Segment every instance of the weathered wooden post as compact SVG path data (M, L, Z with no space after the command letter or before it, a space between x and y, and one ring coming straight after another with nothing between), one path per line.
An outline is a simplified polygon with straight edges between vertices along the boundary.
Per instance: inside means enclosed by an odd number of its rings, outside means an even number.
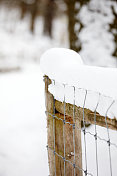
M55 115L54 112L54 98L52 94L48 91L48 85L51 84L51 80L46 76L44 78L45 82L45 86L46 104L47 118L48 138L48 153L49 167L50 175L55 176L53 175L59 176L63 176L64 174L64 161L65 163L65 174L66 176L70 176L74 175L74 171L76 176L82 176L82 156L81 137L81 127L81 119L78 113L75 113L74 123L76 127L76 123L78 128L74 128L74 133L75 133L74 137L75 147L75 159L74 157L74 153L73 134L73 125L68 125L70 124L68 123L73 124L73 117L68 115L65 116L66 120L65 129L65 157L63 160L64 154L63 130L64 110L64 103L59 104L59 102L55 100ZM65 111L68 111L68 104L65 109ZM54 115L59 118L55 118L51 115ZM54 142L55 144L55 152L54 149ZM73 113L73 106L71 110Z

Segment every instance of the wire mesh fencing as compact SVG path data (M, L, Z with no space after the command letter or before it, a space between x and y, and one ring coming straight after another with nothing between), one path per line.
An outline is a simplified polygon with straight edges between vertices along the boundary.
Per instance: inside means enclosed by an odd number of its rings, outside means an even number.
M116 134L117 126L117 120L114 118L111 119L108 115L111 110L112 112L112 107L116 105L116 100L111 99L106 107L105 114L101 115L99 114L98 109L101 103L101 97L107 97L97 92L98 97L96 102L91 102L96 105L94 105L94 110L92 111L88 109L86 104L88 100L88 95L91 90L87 90L80 88L76 87L58 83L55 80L51 80L47 77L45 77L46 107L46 111L48 122L48 143L47 147L49 159L49 167L51 176L57 176L61 175L68 176L81 176L85 175L85 176L89 175L93 176L106 175L114 176L117 170L115 166L117 161L117 146L116 139L113 143L113 139L111 142L111 138L110 131L112 134L114 130L114 138L117 139L117 132ZM52 95L49 91L49 85L53 85L53 89L57 84L61 84L59 85L62 86L63 96L63 102L57 100L55 95ZM84 95L82 98L82 107L78 106L77 101L78 97L77 96L77 90L83 91ZM72 92L72 104L68 103L67 97L69 97L70 92L68 91L66 95L66 86L71 88ZM104 143L104 148L100 149L101 143ZM103 164L100 159L104 157L104 162ZM106 172L103 168L107 168ZM101 157L100 158L99 153L101 153ZM105 151L105 157L103 154ZM114 155L114 161L112 157ZM113 150L114 154L112 156ZM93 157L93 159L89 159Z

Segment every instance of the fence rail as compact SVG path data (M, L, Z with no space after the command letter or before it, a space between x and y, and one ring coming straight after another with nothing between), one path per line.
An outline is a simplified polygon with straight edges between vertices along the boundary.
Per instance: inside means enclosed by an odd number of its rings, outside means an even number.
M108 106L104 116L100 115L97 111L98 106L100 101L100 98L97 102L94 112L90 110L85 108L85 106L87 99L87 94L88 90L85 90L85 95L83 101L83 107L76 106L76 96L75 98L76 87L73 87L73 104L66 103L66 96L64 93L64 102L57 101L54 96L50 93L48 88L50 84L54 83L55 86L56 81L51 80L46 76L44 77L45 85L46 105L46 109L48 133L48 143L47 147L48 151L48 155L50 175L53 176L78 176L89 175L93 176L94 173L88 170L87 149L87 143L86 136L89 135L95 140L95 151L91 151L95 153L95 161L96 169L95 176L101 175L99 173L98 146L98 141L103 141L107 144L108 150L108 162L106 159L105 164L109 163L109 171L108 175L114 176L113 169L111 151L111 147L113 146L117 152L117 143L111 142L111 139L109 129L117 130L117 118L112 119L108 117L108 113L115 102L114 99ZM97 126L100 126L106 128L107 137L103 138L99 133L98 135ZM94 125L94 132L87 130L87 126L92 124ZM84 165L82 159L82 158L84 155ZM84 147L84 151L83 153L82 143ZM63 86L65 90L65 85L63 85Z

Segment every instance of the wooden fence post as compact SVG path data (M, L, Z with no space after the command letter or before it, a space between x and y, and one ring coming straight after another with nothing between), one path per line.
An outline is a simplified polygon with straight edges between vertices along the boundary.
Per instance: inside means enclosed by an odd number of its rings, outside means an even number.
M53 110L54 105L53 100L54 100L53 96L48 90L48 86L51 82L48 77L45 76L45 80L44 78L45 84L45 90L46 104L47 118L48 138L48 155L49 167L50 175L53 176L55 175L55 171L56 172L56 176L64 176L64 161L62 157L64 156L64 151L63 132L63 126L64 114L60 113L59 114L55 108L55 112L56 110L55 116L59 118L55 118L54 127L53 124L53 118L52 114L54 113L54 108ZM74 166L73 168L74 160L74 153L73 134L73 126L66 123L65 126L65 170L65 174L66 176L70 176L74 175ZM75 169L75 176L82 176L82 166L82 156L81 137L81 127L81 119L79 118L75 118L75 124L77 124L77 128L75 128L75 165L77 166ZM69 122L71 123L69 124L73 124L73 117L67 116L66 114L66 121ZM52 132L55 132L55 159L54 156L54 133Z

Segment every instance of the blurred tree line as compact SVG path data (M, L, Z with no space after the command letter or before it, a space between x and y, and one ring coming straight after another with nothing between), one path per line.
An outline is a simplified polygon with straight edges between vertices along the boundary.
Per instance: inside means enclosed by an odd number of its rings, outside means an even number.
M82 9L84 6L88 6L91 0L0 0L0 3L3 3L7 5L11 8L18 7L21 9L21 19L23 19L26 14L29 13L30 13L30 29L32 33L34 32L35 22L36 17L40 15L43 16L44 24L43 30L44 34L48 35L48 36L52 37L52 34L53 20L57 14L58 13L64 13L67 15L68 19L68 25L69 43L69 47L74 50L78 52L82 49L82 44L80 40L79 35L84 27L84 25L81 18L80 17L80 13ZM117 7L116 0L107 0L108 2L110 1L110 6L113 16L113 20L108 24L109 26L108 31L113 34L114 49L112 55L117 58L117 9L116 11ZM89 11L91 11L91 13L96 13L94 12L101 13L101 10L97 8L91 9L89 7ZM64 4L66 8L62 11L59 11L60 5L60 4ZM76 25L78 26L76 31L76 29L75 29ZM96 1L97 5L99 2L100 1Z
M3 4L4 4L10 8L14 8L16 7L20 8L21 12L21 19L23 19L27 13L30 14L30 29L32 33L34 32L35 22L36 17L40 15L43 16L44 22L44 33L50 36L51 38L52 36L52 22L55 15L54 13L56 8L55 2L54 1L56 0L0 0L0 3Z

